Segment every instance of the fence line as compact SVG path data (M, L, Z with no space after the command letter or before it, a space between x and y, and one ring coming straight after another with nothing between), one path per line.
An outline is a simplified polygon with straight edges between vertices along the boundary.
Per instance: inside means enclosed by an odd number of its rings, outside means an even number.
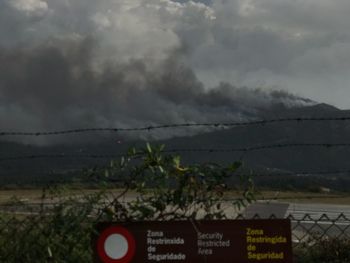
M165 154L180 153L196 153L200 152L207 153L222 153L245 152L249 152L262 150L277 149L285 148L306 147L318 147L329 148L346 147L350 147L350 143L288 143L284 144L276 144L266 145L252 146L236 148L226 148L228 149L220 148L179 148L160 151ZM24 155L4 157L0 157L0 162L3 161L34 159L49 158L89 158L94 159L113 158L125 156L125 154L116 154L114 155L110 154L106 155L88 154L83 155L79 154L71 154L61 153L57 154L56 153L52 154L40 154ZM143 153L137 153L138 157L144 155Z
M318 177L322 175L335 175L346 174L350 174L350 170L333 170L329 171L302 171L298 172L270 173L265 173L267 174L261 173L257 173L253 171L251 174L247 173L243 174L238 174L239 176L246 177L250 176L253 177L281 176L306 176L304 177L311 176L318 176Z
M350 238L350 219L345 213L341 213L331 216L327 214L323 214L315 216L311 213L306 212L301 214L286 213L284 216L277 216L274 214L267 215L253 214L249 216L247 215L238 213L231 216L227 219L239 220L243 220L247 219L251 220L258 219L272 219L285 218L291 221L292 240L294 248L307 243L311 248L315 243L315 241L325 238ZM9 232L17 233L18 229L30 229L30 231L37 229L39 230L37 236L44 235L40 230L40 229L45 223L49 225L54 215L54 208L60 203L50 203L43 206L40 204L36 204L33 206L27 206L28 204L21 205L5 206L0 207L0 236ZM96 215L87 215L88 221L98 218ZM81 203L77 208L88 206L86 203ZM68 226L67 221L66 224L62 224L62 229ZM92 209L97 212L100 208L96 207ZM78 223L83 224L84 219ZM73 219L75 224L76 224L74 217Z
M153 125L146 126L142 127L124 128L86 128L65 130L47 131L30 132L18 131L4 131L0 132L0 136L45 136L62 135L78 133L97 132L127 132L144 131L148 131L160 129L178 128L195 127L229 127L246 126L265 125L274 123L291 122L301 123L302 122L334 121L349 121L350 117L306 117L286 118L266 119L250 121L238 122L228 122L206 123L183 123L175 124Z
M30 155L12 156L8 157L0 158L0 162L7 161L18 161L22 160L43 159L52 159L69 158L82 159L86 158L91 159L100 159L109 158L111 159L125 156L125 154L111 155L97 155L91 154L83 155L67 154L61 153L63 154L46 154Z
M167 153L174 153L195 152L199 152L216 153L220 152L224 153L231 152L246 152L262 150L269 149L290 148L295 147L323 147L327 148L340 147L349 147L350 143L287 143L283 144L276 144L266 145L252 146L236 148L221 149L213 148L201 148L193 149L195 148L179 149L173 149L165 150L162 152Z
M18 251L22 251L23 247L28 247L30 251L44 251L47 246L45 233L53 233L52 228L53 223L57 223L54 217L42 217L41 204L39 204L39 210L35 209L35 205L27 207L29 211L15 206L13 211L8 207L0 206L0 236L5 236L6 238L0 239L1 248L7 247L0 252L0 261L9 262L17 255ZM340 214L335 218L325 214L315 219L312 214L305 214L301 216L295 214L291 214L284 216L291 220L293 245L297 247L305 244L309 247L315 244L315 241L324 238L350 238L350 219L344 214ZM285 122L295 122L299 123L313 121L349 121L350 117L341 117L337 118L293 118L262 120L247 122L221 123L177 124L164 125L143 127L139 128L98 128L43 132L0 132L0 136L42 136L61 135L77 133L94 132L120 132L149 131L159 129L190 127L230 127L241 126L262 125ZM215 148L201 148L171 149L162 151L162 153L226 153L239 152L244 154L249 152L274 149L282 149L300 147L322 147L327 149L337 147L349 147L350 143L291 143L262 145L234 148L221 149ZM54 153L52 154L36 154L17 156L1 157L0 161L8 161L29 160L46 158L50 159L63 158L72 158L111 159L126 156L125 154L76 154ZM252 176L252 177L300 175L307 176L315 176L337 174L350 174L350 170L336 170L332 171L314 171L286 172L270 173L266 174L253 171L252 174L245 174L237 172L238 176ZM63 233L68 233L73 229L78 229L92 215L88 215L84 218L73 218L71 222L69 221L62 223L57 231L57 237L64 237ZM22 238L20 237L10 242L8 241L14 236L18 237L18 233L24 236L31 235L33 239L32 243L22 243ZM76 235L77 241L73 240L75 242L80 242L82 238L82 234L87 232L84 228L82 232ZM90 245L89 240L83 244L89 248ZM244 216L240 215L234 219L244 219ZM54 207L55 203L49 203L49 208ZM137 157L142 157L142 153L137 153ZM254 219L260 218L260 215L255 215ZM67 253L62 256L69 256ZM272 219L277 217L271 216ZM48 250L49 254L52 250Z

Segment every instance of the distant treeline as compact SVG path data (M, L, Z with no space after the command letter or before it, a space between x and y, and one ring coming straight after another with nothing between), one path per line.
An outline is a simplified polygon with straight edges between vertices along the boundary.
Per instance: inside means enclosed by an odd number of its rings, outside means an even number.
M320 175L321 176L314 175L310 176L304 175L300 176L294 175L255 175L252 173L251 177L258 189L265 190L285 190L306 191L319 192L329 188L330 191L345 192L350 192L350 175L326 175L328 176ZM0 178L0 188L5 189L28 188L37 188L44 187L48 185L59 184L74 184L94 189L99 182L94 179L89 178L85 170L80 170L78 171L67 171L44 173L40 173L29 175L20 175L16 174L2 175ZM228 189L235 189L239 182L240 181L239 176L231 177L227 183ZM110 187L122 187L124 183L120 182L110 181Z

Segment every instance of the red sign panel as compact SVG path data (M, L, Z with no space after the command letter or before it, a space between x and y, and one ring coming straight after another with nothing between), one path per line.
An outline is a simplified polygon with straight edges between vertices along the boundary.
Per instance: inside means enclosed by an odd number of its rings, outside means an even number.
M201 221L171 221L161 222L151 221L127 223L101 223L97 225L98 235L94 236L94 259L96 263L140 263L155 262L198 263L202 262L211 263L254 263L265 263L269 262L278 263L292 263L291 232L290 221L285 219L268 219L264 220L223 220Z

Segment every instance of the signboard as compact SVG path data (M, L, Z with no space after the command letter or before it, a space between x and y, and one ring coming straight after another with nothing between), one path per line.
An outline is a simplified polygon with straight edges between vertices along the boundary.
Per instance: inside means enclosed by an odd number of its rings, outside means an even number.
M138 263L157 262L198 263L202 262L211 263L229 263L251 263L255 262L264 263L270 262L275 263L292 263L291 232L290 220L284 219L264 219L262 220L222 220L200 221L167 221L163 222L153 221L137 222L121 224L115 223L101 223L97 225L98 234L93 237L94 255L94 263Z

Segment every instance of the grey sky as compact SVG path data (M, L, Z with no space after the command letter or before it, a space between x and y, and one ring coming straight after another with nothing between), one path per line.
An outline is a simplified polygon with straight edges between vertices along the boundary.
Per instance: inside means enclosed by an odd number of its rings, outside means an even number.
M281 90L317 101L329 103L342 108L350 108L350 73L350 0L228 0L198 1L141 0L0 0L0 117L3 124L16 128L31 124L39 128L54 128L63 122L70 127L79 119L79 124L93 123L97 125L135 125L141 122L188 121L209 116L207 120L214 120L223 114L230 103L222 108L215 108L216 103L206 99L209 91L220 94L221 98L226 98L246 109L276 100L269 91ZM232 110L227 113L227 118L237 117L237 112ZM286 93L288 106L296 98ZM148 102L155 109L146 111ZM54 124L51 120L46 113L57 119ZM298 100L297 105L305 102ZM237 88L245 86L249 89Z

